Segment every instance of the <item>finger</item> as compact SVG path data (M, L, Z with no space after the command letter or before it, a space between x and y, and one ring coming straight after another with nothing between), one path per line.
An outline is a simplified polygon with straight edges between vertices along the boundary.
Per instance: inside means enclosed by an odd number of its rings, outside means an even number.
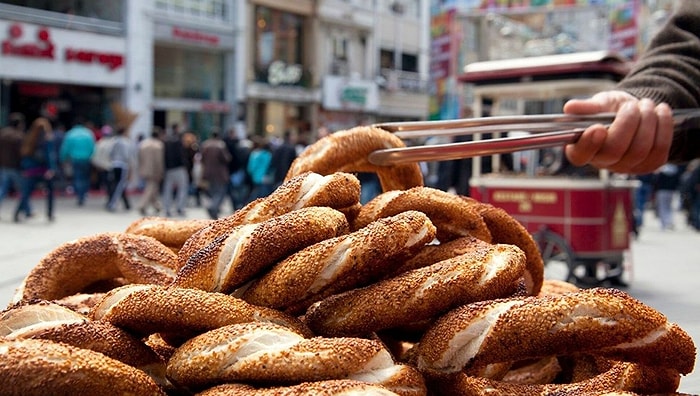
M605 142L607 131L604 125L597 124L589 127L583 132L576 143L567 145L565 148L565 152L567 157L572 164L576 166L582 166L587 164L591 161L601 148Z
M612 123L608 129L604 144L592 159L591 164L599 168L609 168L621 160L627 151L636 135L641 119L641 111L635 102L627 102L621 107Z
M604 112L604 108L602 104L598 101L593 99L573 99L568 101L564 104L563 109L564 113L571 114L593 114L597 113Z
M668 161L669 151L672 143L674 131L674 124L672 110L667 104L661 103L655 107L654 111L657 121L654 139L653 146L644 161L631 168L631 172L636 173L647 173L652 172Z
M612 145L619 145L621 150L626 146L626 151L619 156L617 161L608 165L609 170L625 174L642 163L647 160L656 143L657 129L657 122L658 118L655 109L656 105L651 99L643 99L636 105L639 115L639 121L635 130L632 130L633 126L631 118L627 124L619 124L626 128L630 128L630 130L619 129L609 132L610 137L608 143ZM630 114L637 113L630 110ZM615 135L616 131L620 135ZM616 151L613 155L617 155Z

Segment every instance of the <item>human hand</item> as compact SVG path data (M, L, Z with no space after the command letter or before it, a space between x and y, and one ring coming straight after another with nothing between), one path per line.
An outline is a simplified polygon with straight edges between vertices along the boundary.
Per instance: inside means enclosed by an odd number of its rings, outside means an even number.
M652 172L667 162L673 135L673 121L671 108L665 102L657 105L650 99L639 99L624 91L605 91L597 94L588 99L573 99L564 104L563 111L568 114L578 114L582 115L609 112L617 113L615 118L608 128L601 124L592 125L583 132L577 142L566 146L565 151L567 157L572 164L578 166L589 164L600 169L607 169L614 172L639 174Z

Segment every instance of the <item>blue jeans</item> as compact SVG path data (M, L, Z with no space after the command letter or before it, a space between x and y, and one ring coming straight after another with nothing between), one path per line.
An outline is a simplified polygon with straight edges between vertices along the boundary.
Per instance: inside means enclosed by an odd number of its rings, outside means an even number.
M20 201L15 211L15 219L17 220L20 212L24 212L27 216L31 215L30 203L31 195L34 191L38 183L43 182L46 184L47 194L46 201L47 199L47 216L49 219L53 219L54 198L54 184L52 179L47 179L42 176L27 176L23 178L23 185L22 187Z
M90 183L90 175L91 165L89 161L72 161L73 173L73 184L74 188L79 204L83 204L89 191Z
M9 194L11 187L14 187L15 191L19 193L21 192L22 184L22 178L19 170L17 169L2 167L0 167L0 202Z

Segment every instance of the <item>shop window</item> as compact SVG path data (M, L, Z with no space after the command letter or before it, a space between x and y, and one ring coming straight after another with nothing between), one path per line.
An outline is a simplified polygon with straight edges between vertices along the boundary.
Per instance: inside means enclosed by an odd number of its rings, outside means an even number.
M89 1L77 0L56 0L48 1L26 0L5 0L0 2L1 3L53 12L65 14L67 17L74 16L92 18L116 22L123 22L124 0L93 0Z
M205 19L222 22L231 22L231 11L233 8L233 0L155 0L155 8L173 16L193 19Z
M224 54L219 52L159 46L156 46L154 53L154 96L162 98L183 98L213 101L223 101L224 61Z
M255 12L255 60L256 80L273 84L301 85L308 79L302 65L303 55L302 44L304 39L303 32L304 17L299 15L281 11L262 6L257 6Z

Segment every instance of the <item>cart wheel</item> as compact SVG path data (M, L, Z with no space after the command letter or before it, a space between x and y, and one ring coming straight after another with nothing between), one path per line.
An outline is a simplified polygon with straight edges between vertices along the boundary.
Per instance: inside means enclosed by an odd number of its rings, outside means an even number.
M539 247L545 266L545 279L555 279L568 281L574 283L578 283L575 269L576 266L573 253L567 241L559 235L549 230L544 229L536 232L533 236Z

